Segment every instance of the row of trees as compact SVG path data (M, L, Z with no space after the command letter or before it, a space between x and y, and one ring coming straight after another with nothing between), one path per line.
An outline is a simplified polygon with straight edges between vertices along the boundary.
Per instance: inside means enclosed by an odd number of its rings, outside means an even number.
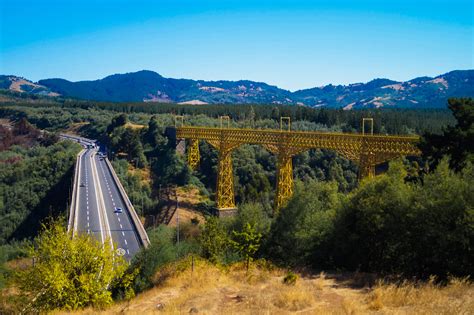
M304 106L282 105L263 105L259 104L249 105L202 105L198 106L182 104L152 103L110 103L74 101L70 100L63 103L61 107L104 109L127 113L140 113L159 114L172 113L178 115L188 115L193 116L201 114L216 118L223 115L228 115L237 121L249 121L250 124L255 121L269 119L279 121L281 116L291 117L295 122L304 120L329 126L340 125L346 125L347 130L359 130L362 117L374 117L376 122L375 132L387 132L391 134L402 134L408 131L419 133L426 131L437 132L441 131L436 121L442 121L442 125L453 122L447 110L423 109L418 110L402 109L375 109L346 111L341 109L313 108Z
M343 110L284 105L203 105L197 106L193 105L142 103L101 103L86 101L75 101L69 100L62 103L24 103L1 104L0 114L13 110L21 112L41 128L67 128L71 123L85 121L98 121L107 116L113 116L119 113L127 113L135 123L138 118L142 122L153 115L165 116L182 115L189 117L188 123L198 122L195 116L215 118L224 115L230 116L232 120L242 127L258 127L261 121L272 121L275 128L279 127L280 116L291 117L293 122L302 121L323 125L329 128L336 126L347 132L360 132L362 117L373 117L375 122L374 129L376 133L402 134L413 133L420 134L426 132L441 134L443 126L454 123L454 120L448 109L393 109ZM168 126L173 123L172 119L168 119Z

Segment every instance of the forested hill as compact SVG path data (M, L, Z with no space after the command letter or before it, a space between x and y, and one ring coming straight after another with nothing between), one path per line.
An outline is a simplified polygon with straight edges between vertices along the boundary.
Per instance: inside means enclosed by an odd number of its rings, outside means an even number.
M474 97L474 70L459 70L450 72L434 77L420 77L404 82L400 82L387 79L375 79L366 83L358 83L347 85L329 85L291 92L265 83L244 80L240 81L210 81L166 78L155 72L143 70L135 73L115 74L99 80L89 81L71 82L63 79L51 79L41 80L36 84L30 81L13 76L0 76L0 88L33 93L39 93L49 95L58 95L89 100L121 102L162 102L200 104L208 103L213 104L247 103L260 104L287 104L349 109L394 107L401 108L445 108L449 97Z

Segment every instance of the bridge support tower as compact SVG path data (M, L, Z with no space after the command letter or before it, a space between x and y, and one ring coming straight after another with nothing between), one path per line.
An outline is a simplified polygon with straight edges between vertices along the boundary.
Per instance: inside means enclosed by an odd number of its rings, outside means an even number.
M196 170L199 164L200 159L199 146L199 140L197 139L190 139L189 141L189 145L187 149L187 160L190 167L194 170Z
M275 200L274 211L277 211L285 205L291 197L293 193L293 177L292 156L288 154L283 153L278 155L277 174L276 195Z

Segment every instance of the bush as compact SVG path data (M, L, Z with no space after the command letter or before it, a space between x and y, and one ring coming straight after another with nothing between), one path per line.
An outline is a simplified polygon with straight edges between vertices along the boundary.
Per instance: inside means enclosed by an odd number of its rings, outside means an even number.
M256 231L260 233L265 237L268 236L270 229L272 221L268 212L264 208L262 204L258 203L248 203L239 205L238 211L235 219L234 230L242 230L247 223L255 227Z
M433 173L425 175L422 181L407 181L407 170L401 161L391 162L387 173L361 182L359 187L347 196L337 192L336 184L329 183L311 182L304 186L300 183L296 184L295 194L286 207L284 207L272 226L265 251L266 256L286 265L311 265L318 269L323 268L357 270L368 272L399 274L407 277L414 276L427 278L431 275L436 275L443 279L450 275L459 276L472 276L474 272L472 264L474 255L473 244L474 226L474 173L473 168L469 163L460 174L450 170L448 161L444 159Z
M229 237L223 224L218 218L212 216L207 218L207 222L202 229L199 241L201 248L203 257L214 263L224 262L223 261L226 253L229 247Z
M324 183L312 181L305 185L300 182L296 183L294 195L286 207L282 208L271 229L266 251L268 256L282 263L292 265L303 265L311 263L311 259L314 255L313 251L317 247L324 241L332 231L336 210L341 203L342 195L337 192L337 183Z
M193 253L198 253L199 249L195 241L181 240L179 246L174 242L176 235L175 229L162 225L161 225L157 228L148 232L151 244L148 248L141 251L135 256L129 269L130 273L137 269L139 270L133 281L133 287L136 292L140 292L153 286L153 277L160 267L187 255Z
M292 272L293 271L288 271L287 275L284 277L283 282L284 284L291 285L295 285L298 278L298 275Z
M73 238L66 231L63 220L53 221L46 225L36 241L35 246L30 248L30 255L35 263L26 269L19 271L16 277L16 283L22 294L30 302L24 307L29 312L38 313L56 309L63 309L72 310L90 305L100 307L110 304L112 300L110 286L116 281L121 278L126 268L126 262L121 256L117 256L107 240L103 245L87 235L80 235Z
M451 274L458 276L465 276L474 274L472 263L474 252L472 243L474 232L473 224L474 184L472 166L468 165L461 174L456 174L449 169L447 160L443 160L434 172L425 176L422 183L414 184L405 181L406 171L400 162L391 163L389 171L385 174L363 182L360 187L351 194L347 203L338 213L332 237L327 240L326 247L336 266L352 269L420 276L427 277L432 274L443 278Z

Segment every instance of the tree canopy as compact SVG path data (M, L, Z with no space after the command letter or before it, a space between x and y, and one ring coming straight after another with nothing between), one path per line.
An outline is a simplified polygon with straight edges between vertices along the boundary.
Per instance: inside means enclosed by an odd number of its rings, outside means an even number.
M34 244L30 249L30 256L33 260L33 265L17 273L16 282L22 293L29 303L25 306L24 310L30 312L43 312L55 309L73 310L87 306L104 307L112 302L112 294L110 289L115 282L119 282L127 267L125 260L113 252L108 240L103 245L88 235L79 235L73 238L66 231L64 222L58 221L53 221L46 225Z

